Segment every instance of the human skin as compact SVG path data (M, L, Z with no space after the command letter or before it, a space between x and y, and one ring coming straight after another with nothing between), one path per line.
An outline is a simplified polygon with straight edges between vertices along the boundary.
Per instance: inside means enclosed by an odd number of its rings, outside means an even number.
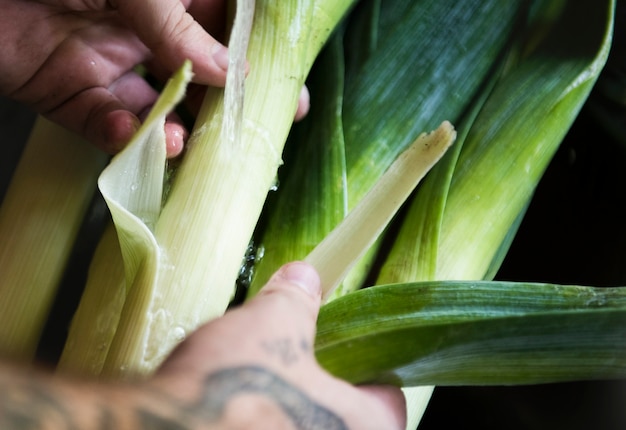
M227 49L210 35L222 33L225 9L223 0L72 0L0 0L0 71L0 94L23 103L52 120L79 134L109 153L116 153L128 142L158 96L157 92L134 70L141 63L157 78L166 78L188 58L193 62L194 82L198 84L224 86L228 61ZM180 121L172 115L166 126L168 154L174 156L181 152L186 132Z
M388 386L353 386L330 375L319 366L313 354L315 324L321 300L319 278L313 267L301 262L293 262L282 267L253 300L201 328L180 345L153 377L147 380L129 381L113 384L49 374L44 372L25 372L8 365L0 365L0 429L115 429L119 430L164 429L283 429L320 430L347 429L372 430L405 428L405 404L400 389Z
M157 80L164 81L187 59L192 60L195 86L189 88L186 101L192 111L199 106L206 86L224 86L228 64L228 50L211 35L223 35L225 20L225 0L0 0L0 94L21 102L55 122L79 134L108 153L116 153L126 145L159 95L135 69L142 64ZM181 153L187 133L180 119L171 114L165 127L168 156L173 157ZM308 112L309 96L304 87L296 111L296 121Z

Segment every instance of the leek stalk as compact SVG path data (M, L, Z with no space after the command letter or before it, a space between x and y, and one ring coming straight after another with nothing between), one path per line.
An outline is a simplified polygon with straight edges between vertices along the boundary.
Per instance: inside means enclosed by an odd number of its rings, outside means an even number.
M27 361L33 358L49 312L83 219L94 194L97 176L105 165L107 157L88 145L79 137L40 117L36 122L14 173L0 210L0 326L0 354Z
M39 116L34 126L0 209L0 317L0 351L3 355L28 360L32 359L79 229L95 191L96 180L106 161L106 157L88 145L79 137Z
M224 141L223 126L231 112L224 112L224 90L209 89L181 164L177 170L170 190L157 219L150 214L134 213L137 204L124 196L120 199L131 211L114 202L112 209L125 259L128 293L103 366L103 373L111 376L151 372L187 333L208 320L222 314L233 294L239 267L268 192L275 180L285 139L291 126L299 93L313 61L333 28L351 5L353 1L331 2L293 1L278 4L268 1L257 1L247 57L251 70L246 80L239 141ZM121 179L124 168L117 172L111 170L115 191L126 189L122 194L139 194L136 180ZM267 100L276 100L276 109L267 106ZM230 45L231 55L238 47Z
M363 197L397 156L422 132L434 129L446 119L456 124L480 91L511 36L511 30L519 16L518 2L476 1L463 2L423 0L386 3L383 8L377 1L361 2L346 24L345 32L338 32L323 54L311 80L312 94L319 107L313 105L310 117L295 127L286 149L289 164L279 178L280 188L265 209L266 225L258 228L255 241L264 250L263 257L256 266L249 295L255 294L277 268L286 261L304 258ZM353 271L354 281L348 291L361 284L363 276ZM363 44L363 31L369 43ZM487 33L483 30L486 25L491 29Z
M378 238L384 229L419 182L443 155L456 138L456 133L449 122L444 122L441 126L431 133L420 135L412 145L404 151L366 195L363 199L349 214L304 260L315 266L320 276L323 292L323 301L329 297L355 264Z

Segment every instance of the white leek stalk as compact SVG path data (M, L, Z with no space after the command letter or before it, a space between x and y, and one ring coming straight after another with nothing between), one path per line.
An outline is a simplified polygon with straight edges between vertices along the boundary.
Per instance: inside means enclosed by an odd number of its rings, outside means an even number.
M108 158L79 137L40 117L36 122L10 184L0 210L0 327L0 353L14 358L29 359L33 356L84 216L94 193L97 177Z
M257 2L247 56L250 71L247 78L240 128L227 126L237 108L225 112L223 89L209 89L182 162L177 171L167 200L156 218L150 213L133 213L139 208L133 199L122 198L120 202L111 205L125 259L128 294L103 367L103 373L110 375L151 372L187 333L206 321L223 313L232 295L242 259L269 190L273 185L281 159L282 148L292 123L299 93L309 68L326 38L353 1L323 1L302 0L277 3L268 0ZM125 194L143 195L139 183L144 173L134 173L135 180L123 176L135 169L130 164L100 180L106 189ZM230 44L231 61L235 58L238 47ZM232 63L228 74L240 72ZM247 11L243 8L238 11L236 20Z

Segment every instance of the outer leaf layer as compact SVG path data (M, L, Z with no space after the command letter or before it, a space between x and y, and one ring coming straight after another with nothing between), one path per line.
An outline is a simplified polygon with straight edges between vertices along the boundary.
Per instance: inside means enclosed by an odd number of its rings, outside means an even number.
M321 364L334 374L354 382L383 382L406 386L425 385L446 385L525 384L601 378L626 378L626 288L597 289L588 287L486 282L449 282L378 286L362 290L335 300L324 307L320 313L316 346L317 356Z

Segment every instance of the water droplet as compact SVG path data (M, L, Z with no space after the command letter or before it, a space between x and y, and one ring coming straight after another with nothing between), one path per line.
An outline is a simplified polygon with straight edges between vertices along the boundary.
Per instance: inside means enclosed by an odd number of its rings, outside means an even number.
M280 184L278 178L275 178L274 182L270 187L269 191L272 192L274 192L278 190Z
M184 340L186 336L186 332L184 328L179 326L178 327L174 327L171 331L171 335L175 340L175 341L179 342Z

